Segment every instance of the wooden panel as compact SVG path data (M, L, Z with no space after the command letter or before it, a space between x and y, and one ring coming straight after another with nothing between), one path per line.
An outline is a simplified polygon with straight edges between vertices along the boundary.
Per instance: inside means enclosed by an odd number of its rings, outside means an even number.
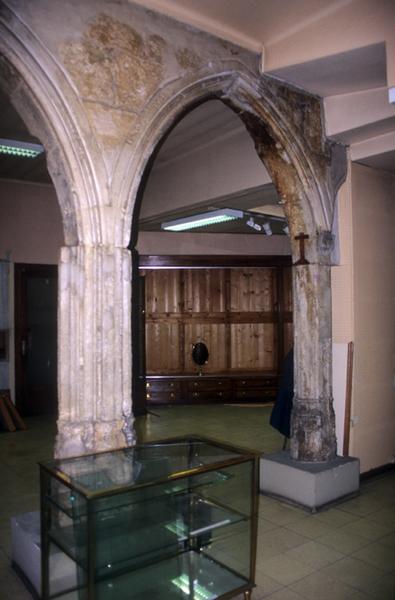
M292 267L283 267L282 271L283 275L283 310L286 312L293 312L292 297Z
M209 269L192 269L183 271L184 277L184 307L186 312L191 313L222 313L226 310L225 301L225 273L224 269L211 270Z
M276 370L276 355L274 347L274 326L270 324L234 324L230 326L231 328L231 368L237 370L251 371Z
M275 275L275 269L269 268L246 268L231 271L231 279L230 308L231 312L257 312L274 311L276 285L274 285Z
M176 323L150 323L146 322L146 355L147 373L156 374L178 373L181 372L181 363L179 350L180 344L180 326Z
M156 313L178 313L182 312L182 300L180 290L180 284L181 270L153 270L146 272L146 313L148 317Z
M291 323L285 323L284 326L284 354L286 355L289 351L293 345L293 324Z
M206 344L209 352L209 356L208 363L203 366L203 373L218 373L226 371L226 346L225 342L226 330L226 326L223 324L218 325L201 323L185 324L185 373L197 373L198 369L197 365L193 361L191 356L192 350L192 346L197 342L202 342Z

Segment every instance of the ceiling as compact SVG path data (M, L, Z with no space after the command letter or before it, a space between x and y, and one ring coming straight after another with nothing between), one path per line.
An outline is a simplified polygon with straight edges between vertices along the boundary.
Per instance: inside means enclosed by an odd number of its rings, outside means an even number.
M323 98L325 109L325 126L327 135L349 146L351 158L357 162L395 174L395 106L388 103L387 89L390 84L388 67L389 46L386 42L395 21L395 3L380 0L266 0L136 0L140 4L154 9L261 54L263 72L298 86ZM202 111L190 114L187 122L181 121L166 141L166 146L157 158L156 166L163 169L195 146L200 146L207 137L233 135L237 126L226 111L220 111L213 104ZM34 159L0 156L0 178L46 183L51 183L43 154ZM8 138L35 141L5 96L0 94L0 138ZM256 209L256 189L240 189L238 193L227 197L206 198L206 206L223 206ZM269 184L259 188L259 206L274 204L277 200L274 188ZM160 214L157 219L145 220L144 228L155 230L166 215ZM186 206L176 213L184 216L190 209ZM349 34L340 35L344 29ZM236 232L238 225L232 224Z

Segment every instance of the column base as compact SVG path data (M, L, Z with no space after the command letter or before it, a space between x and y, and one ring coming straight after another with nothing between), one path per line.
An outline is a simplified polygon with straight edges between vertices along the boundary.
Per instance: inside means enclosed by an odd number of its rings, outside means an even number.
M275 496L302 506L314 512L328 504L357 494L359 490L359 459L348 457L337 457L333 460L321 463L313 462L301 462L291 459L288 450L278 453L262 456L260 460L260 491L266 494Z
M104 451L127 447L136 444L136 439L133 424L133 420L130 418L121 420L107 421L83 422L70 422L59 419L57 423L58 427L58 431L55 448L55 458L64 458Z

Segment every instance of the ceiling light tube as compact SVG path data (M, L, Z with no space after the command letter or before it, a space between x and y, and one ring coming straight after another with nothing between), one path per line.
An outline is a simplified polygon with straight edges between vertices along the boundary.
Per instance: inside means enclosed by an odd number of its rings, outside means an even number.
M4 154L14 156L25 158L34 158L43 152L44 150L43 146L40 144L33 143L15 140L12 140L0 138L0 154Z
M174 221L163 222L161 225L161 229L168 231L183 231L217 224L242 218L243 216L243 211L232 209L221 209L219 210L211 211L173 220Z

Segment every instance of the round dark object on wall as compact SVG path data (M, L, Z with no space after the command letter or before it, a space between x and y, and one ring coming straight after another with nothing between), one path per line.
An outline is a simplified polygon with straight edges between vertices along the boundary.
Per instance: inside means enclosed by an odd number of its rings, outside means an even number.
M200 366L204 365L207 361L209 356L209 353L206 345L202 342L197 342L193 347L192 354L192 358L195 363Z

